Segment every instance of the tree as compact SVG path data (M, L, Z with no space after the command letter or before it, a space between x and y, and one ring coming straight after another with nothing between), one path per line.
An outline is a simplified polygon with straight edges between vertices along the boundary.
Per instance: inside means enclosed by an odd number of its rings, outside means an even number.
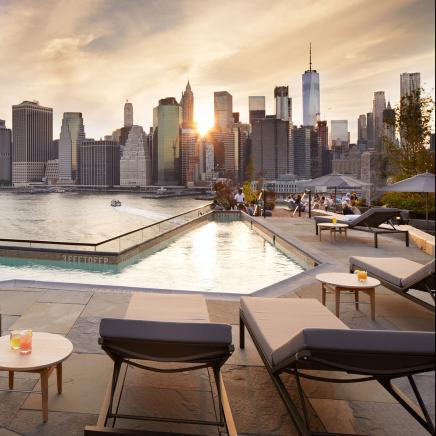
M429 149L432 116L435 106L433 99L429 96L424 95L422 89L419 89L406 96L402 97L400 104L395 107L395 116L393 120L388 123L399 135L401 139L400 144L393 142L387 138L383 138L386 151L387 167L387 175L391 177L394 182L428 171L434 173L435 166L433 153Z

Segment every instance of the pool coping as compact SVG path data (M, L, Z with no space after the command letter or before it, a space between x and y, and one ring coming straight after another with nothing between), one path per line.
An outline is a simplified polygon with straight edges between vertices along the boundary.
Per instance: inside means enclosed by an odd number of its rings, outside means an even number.
M126 286L63 282L29 280L25 279L10 279L0 282L0 287L10 285L17 286L63 290L86 290L90 288L96 291L113 293L138 292L194 294L202 295L211 300L215 299L238 300L242 296L265 297L278 297L296 290L307 283L313 283L314 277L319 273L338 269L335 265L330 263L327 257L321 252L301 246L301 242L289 235L284 235L272 230L262 223L264 218L253 217L239 211L212 211L141 244L141 251L159 244L179 234L190 230L211 219L228 217L245 223L258 234L273 245L277 249L284 253L291 253L307 265L307 269L291 277L276 282L268 286L247 294L235 292L222 292L200 291L177 289L162 289ZM129 258L139 253L135 252Z

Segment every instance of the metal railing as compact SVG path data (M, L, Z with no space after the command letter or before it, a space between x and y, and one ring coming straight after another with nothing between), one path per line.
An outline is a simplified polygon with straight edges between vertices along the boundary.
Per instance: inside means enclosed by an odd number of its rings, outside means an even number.
M67 251L76 252L102 253L100 252L118 254L135 247L162 234L182 226L199 217L212 212L211 203L177 215L148 225L95 243L83 242L55 241L4 238L0 238L0 248L5 249L44 250L69 252Z

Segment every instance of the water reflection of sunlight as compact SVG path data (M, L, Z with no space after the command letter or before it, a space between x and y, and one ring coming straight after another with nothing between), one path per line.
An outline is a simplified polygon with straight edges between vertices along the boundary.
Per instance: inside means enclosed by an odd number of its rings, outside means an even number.
M216 273L216 263L217 225L214 221L208 224L210 225L203 226L197 229L198 230L192 234L192 253L194 272L202 282L205 279L214 281Z

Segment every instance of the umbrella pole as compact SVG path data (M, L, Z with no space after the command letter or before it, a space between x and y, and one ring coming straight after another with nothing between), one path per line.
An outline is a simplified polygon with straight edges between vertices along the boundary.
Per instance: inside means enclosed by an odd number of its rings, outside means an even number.
M428 205L429 193L426 193L426 228L428 231L429 227L429 218Z
M334 211L336 214L337 210L337 187L335 187L334 196Z

